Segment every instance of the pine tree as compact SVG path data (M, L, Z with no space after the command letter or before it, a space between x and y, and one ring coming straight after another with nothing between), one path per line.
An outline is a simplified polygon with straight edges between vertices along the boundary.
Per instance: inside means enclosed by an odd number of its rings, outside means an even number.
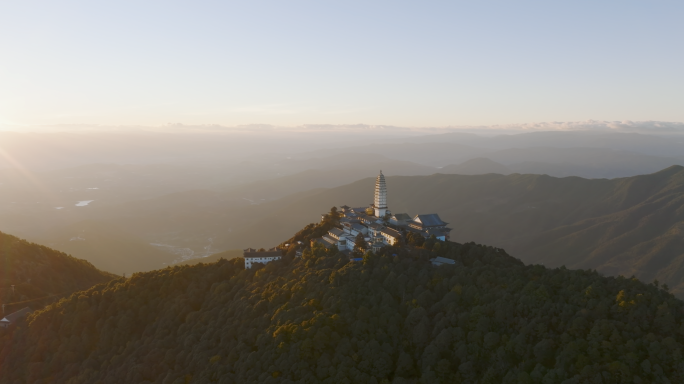
M362 233L358 233L355 239L355 242L354 253L358 255L362 255L367 248L368 248L364 237Z

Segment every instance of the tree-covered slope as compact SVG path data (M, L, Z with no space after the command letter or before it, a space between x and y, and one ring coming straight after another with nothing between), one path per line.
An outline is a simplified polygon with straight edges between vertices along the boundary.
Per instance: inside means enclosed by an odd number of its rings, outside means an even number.
M635 275L642 280L651 281L655 279L668 284L678 296L684 297L684 269L679 267L682 250L679 229L684 226L684 167L674 166L653 174L619 179L585 179L576 177L558 178L542 175L467 175L437 174L429 176L387 177L388 205L394 213L407 212L413 215L420 213L437 213L453 228L452 239L459 242L476 242L504 248L527 263L542 263L550 267L567 266L596 269L607 274ZM252 215L245 213L250 219L243 227L221 240L234 246L272 246L328 210L331 204L357 206L369 205L375 179L365 179L357 182L285 202L265 204Z
M388 204L393 213L437 213L453 227L452 239L459 242L476 242L504 248L525 262L541 263L553 267L562 265L595 269L607 274L635 275L642 280L658 280L669 285L675 294L684 298L684 271L679 266L680 251L678 228L684 224L680 216L684 191L684 167L674 166L653 174L617 179L585 179L577 177L558 178L545 175L520 174L500 175L470 175L436 174L428 176L387 176ZM316 219L333 205L366 206L372 202L375 178L369 178L339 187L298 192L277 200L253 204L244 199L253 195L227 197L218 193L211 196L192 193L171 195L152 201L143 201L116 208L118 226L139 234L152 229L156 235L172 237L164 244L182 244L202 248L211 237L213 249L270 248ZM108 253L87 237L85 242L67 242L71 237L62 236L64 244L82 257L96 248L99 255ZM288 180L300 182L315 174L308 174L304 179L292 178L255 184L241 192L257 187L281 191ZM132 259L119 251L117 259ZM109 238L91 235L94 240ZM109 210L103 217L113 217Z
M6 314L27 306L39 309L43 304L76 291L87 289L94 285L112 280L117 276L96 269L92 264L47 247L31 243L13 236L0 232L0 302L6 305Z
M683 303L664 290L631 278L604 278L594 272L526 266L499 249L471 244L427 242L423 249L387 248L356 263L317 247L301 259L276 261L259 268L244 270L241 258L141 273L83 291L30 316L10 337L5 335L0 353L0 383L366 383L676 383L684 381L682 350L684 344ZM456 260L455 265L433 267L428 260L438 254Z
M185 265L193 265L201 263L213 263L218 261L222 259L228 260L242 257L244 251L241 249L237 249L233 250L230 250L217 253L204 257L191 259L180 262L174 265L182 266Z

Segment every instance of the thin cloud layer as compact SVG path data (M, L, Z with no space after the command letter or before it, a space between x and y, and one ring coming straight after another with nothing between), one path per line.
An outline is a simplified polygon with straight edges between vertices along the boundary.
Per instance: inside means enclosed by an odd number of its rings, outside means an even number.
M680 122L638 121L603 121L589 120L578 122L548 122L525 124L497 125L486 127L470 127L467 129L485 129L509 131L602 131L625 132L652 133L684 133L684 123Z
M328 124L305 124L297 126L279 126L267 124L256 124L229 126L217 124L205 125L191 125L179 123L171 123L160 126L123 126L91 125L84 124L76 125L37 125L29 126L7 125L0 125L0 131L37 132L91 132L95 131L146 132L172 132L179 133L204 132L213 133L226 132L258 133L269 132L321 132L342 133L346 132L359 134L366 133L385 133L405 135L456 132L465 132L485 135L548 131L585 131L608 132L628 132L650 134L684 134L684 122L642 121L606 121L588 120L576 122L549 122L480 126L413 127L407 127L387 125L347 124L342 125Z

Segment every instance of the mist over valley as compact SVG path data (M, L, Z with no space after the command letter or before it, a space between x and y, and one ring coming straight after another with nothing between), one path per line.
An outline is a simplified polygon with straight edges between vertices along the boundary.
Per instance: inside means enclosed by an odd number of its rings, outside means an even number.
M663 175L664 169L684 163L684 145L675 140L641 133L542 132L489 136L453 133L393 138L361 145L349 145L356 141L350 133L341 147L336 133L317 133L302 146L299 135L276 137L251 135L248 142L263 141L240 151L232 141L248 140L230 132L191 135L191 141L166 132L137 136L139 152L130 162L106 163L116 151L97 148L119 146L110 133L85 133L87 150L68 141L74 166L47 170L49 164L59 163L59 157L45 157L36 171L26 167L4 167L0 173L0 230L46 245L92 262L96 267L117 274L150 270L228 250L276 246L291 233L310 223L333 205L367 205L372 179L380 169L388 178L390 204L401 212L438 211L454 228L453 238L460 242L474 241L506 248L524 261L550 265L596 269L609 274L621 274L665 280L679 293L680 274L665 271L678 255L665 252L667 260L654 265L616 262L615 258L665 234L679 221L675 220L637 243L607 251L607 245L582 241L583 247L569 247L557 242L572 237L561 229L647 203L657 191L637 193L642 197L624 206L607 208L605 187L617 194L618 185L634 183L650 174ZM565 257L528 239L535 238L564 250ZM539 189L542 181L557 185L547 190ZM590 255L601 252L611 254L598 259ZM35 139L29 135L20 139L26 144ZM6 150L8 160L17 154ZM311 151L315 146L331 148Z
M684 93L683 2L299 2L295 1L53 2L2 2L0 29L0 384L671 384L684 381Z

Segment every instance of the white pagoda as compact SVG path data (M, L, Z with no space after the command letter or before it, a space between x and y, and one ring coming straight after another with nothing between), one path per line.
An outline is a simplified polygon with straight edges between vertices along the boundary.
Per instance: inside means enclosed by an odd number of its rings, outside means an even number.
M388 213L387 204L387 191L386 184L384 176L381 170L376 179L374 201L373 205L375 216L379 218L383 218Z

